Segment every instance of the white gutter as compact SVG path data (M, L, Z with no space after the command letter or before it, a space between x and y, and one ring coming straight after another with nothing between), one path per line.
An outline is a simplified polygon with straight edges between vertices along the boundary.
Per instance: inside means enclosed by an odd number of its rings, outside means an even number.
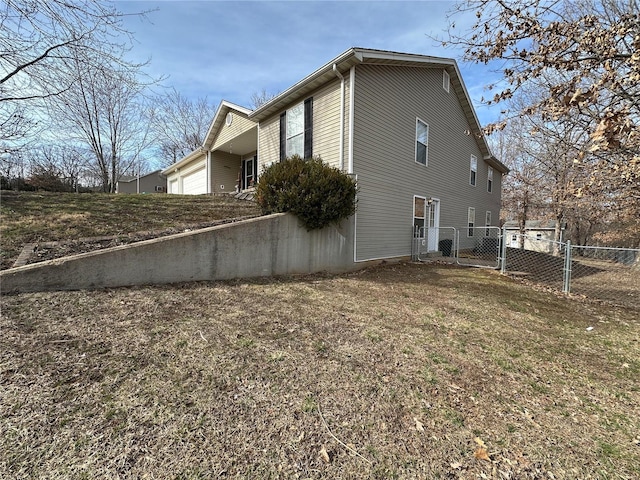
M354 97L355 75L355 66L352 66L350 70L350 83L349 116L349 142L348 165L348 173L353 175L353 144L354 122Z
M206 159L205 163L206 167L205 169L206 175L206 185L207 193L209 194L213 194L213 188L211 176L211 151L207 149L206 154Z
M333 70L337 77L341 80L340 105L340 139L339 150L340 148L339 160L340 170L344 172L344 114L345 92L345 80L343 75L339 71L336 64L334 62L333 66Z

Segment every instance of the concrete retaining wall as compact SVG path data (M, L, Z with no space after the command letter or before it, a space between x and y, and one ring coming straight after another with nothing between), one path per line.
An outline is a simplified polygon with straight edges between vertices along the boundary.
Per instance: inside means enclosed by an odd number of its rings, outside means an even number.
M299 224L298 218L290 214L275 214L267 216L141 242L0 271L0 288L2 293L59 290L69 290L206 280L218 280L287 274L311 273L321 271L340 272L362 267L353 263L353 217L339 225L309 232Z

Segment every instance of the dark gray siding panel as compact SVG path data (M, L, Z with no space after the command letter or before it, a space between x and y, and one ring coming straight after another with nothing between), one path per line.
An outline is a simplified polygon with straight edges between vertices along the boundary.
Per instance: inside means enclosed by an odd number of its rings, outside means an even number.
M487 168L474 137L468 134L469 126L453 90L448 94L442 87L442 69L360 65L356 67L354 126L354 171L358 177L359 189L356 236L356 261L410 255L414 195L439 198L441 207L440 226L466 227L468 207L476 207L476 224L483 227L486 210L491 210L493 224L499 224L500 190L499 172L494 173L495 189L490 195L486 190ZM429 125L428 166L415 163L415 134L416 116ZM478 181L475 187L469 185L469 166L471 153L478 157Z

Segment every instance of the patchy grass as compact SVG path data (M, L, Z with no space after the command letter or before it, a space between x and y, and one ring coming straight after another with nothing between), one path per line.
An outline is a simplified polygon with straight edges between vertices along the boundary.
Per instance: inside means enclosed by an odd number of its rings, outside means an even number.
M173 286L110 289L102 291L24 294L1 297L0 344L0 478L391 478L604 479L640 477L640 326L637 311L570 300L533 289L492 272L440 265L390 264L347 275L196 283Z
M124 236L135 233L170 229L183 229L202 226L219 220L247 216L259 215L259 210L254 203L223 196L144 195L126 195L16 192L2 191L0 199L0 212L2 220L0 227L0 269L10 268L26 243L71 240L87 237L110 236Z

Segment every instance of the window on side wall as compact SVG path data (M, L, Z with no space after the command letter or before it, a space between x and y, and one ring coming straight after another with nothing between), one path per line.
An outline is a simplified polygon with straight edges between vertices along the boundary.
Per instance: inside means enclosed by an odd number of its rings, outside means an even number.
M489 227L491 226L491 211L486 211L485 224L486 229L485 230L485 236L489 237L488 236L490 235L490 231Z
M492 193L493 183L493 171L494 171L492 167L488 167L487 187L487 191L490 193Z
M296 155L302 158L310 158L313 154L312 150L313 114L313 100L311 97L306 100L290 108L280 116L280 160Z
M477 158L475 155L471 155L470 162L470 185L475 186L476 186L477 176Z
M428 124L417 118L416 121L416 145L415 158L415 162L426 166L428 163L428 144L429 128Z
M449 73L445 70L443 70L443 88L448 94L450 91L450 77Z
M475 208L473 207L469 207L468 210L468 229L467 236L469 237L473 237L474 235L475 219Z
M414 196L414 206L413 219L414 235L424 236L425 218L425 212L426 198L419 196Z
M286 113L286 156L289 157L295 155L304 156L304 104L301 103L289 109Z

